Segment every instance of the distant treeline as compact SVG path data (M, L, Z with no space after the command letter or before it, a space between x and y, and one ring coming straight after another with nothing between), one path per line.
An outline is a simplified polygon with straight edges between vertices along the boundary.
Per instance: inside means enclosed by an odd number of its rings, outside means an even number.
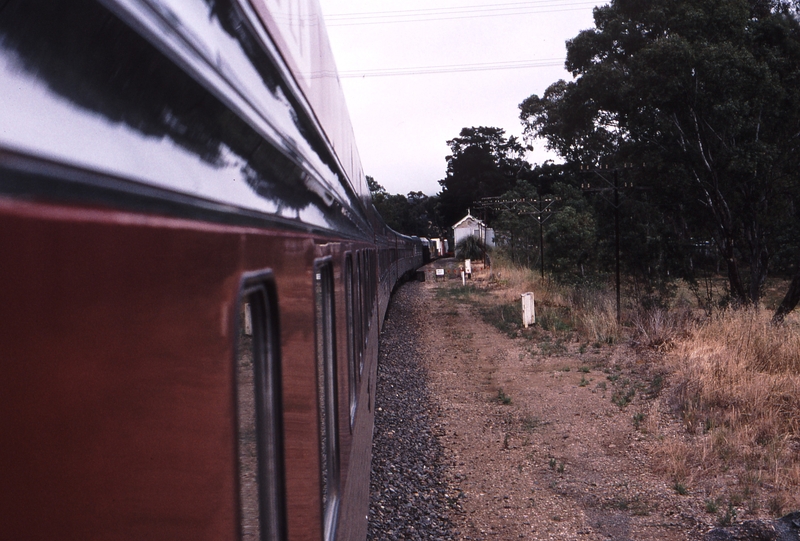
M735 306L758 304L768 275L776 274L794 278L777 317L789 312L800 299L800 121L800 30L797 1L743 0L616 0L594 10L595 26L568 41L566 67L574 79L552 83L541 96L531 95L519 105L526 138L540 138L565 161L532 166L525 159L525 149L515 137L506 138L502 129L487 127L464 128L450 144L446 175L438 195L389 196L374 180L373 198L385 219L402 232L438 237L485 197L534 200L557 199L547 214L509 205L472 212L489 223L515 260L533 266L539 264L539 222L541 218L546 269L564 280L589 280L609 272L613 264L615 212L619 210L621 259L625 273L657 298L679 277L693 283L713 273L727 277L730 303ZM618 201L610 187L617 181Z

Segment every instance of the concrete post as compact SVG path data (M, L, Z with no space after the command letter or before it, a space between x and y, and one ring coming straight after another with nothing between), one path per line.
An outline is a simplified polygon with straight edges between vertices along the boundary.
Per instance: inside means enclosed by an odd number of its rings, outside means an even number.
M523 324L525 328L527 328L536 322L535 317L535 313L534 292L528 292L521 295Z

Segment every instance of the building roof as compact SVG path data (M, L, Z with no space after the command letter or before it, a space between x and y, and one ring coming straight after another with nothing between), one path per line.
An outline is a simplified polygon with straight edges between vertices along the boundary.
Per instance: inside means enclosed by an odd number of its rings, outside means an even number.
M481 226L485 227L485 224L479 219L471 215L471 211L468 211L468 214L451 227L455 229L464 224L467 220L471 219Z

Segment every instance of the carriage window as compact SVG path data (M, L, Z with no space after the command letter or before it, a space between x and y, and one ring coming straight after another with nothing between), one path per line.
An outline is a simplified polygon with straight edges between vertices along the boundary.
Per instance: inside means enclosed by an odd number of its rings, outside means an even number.
M275 296L271 284L262 276L244 282L240 299L238 318L239 323L236 365L240 515L241 539L249 541L279 541L284 539L285 512L283 508L283 486L280 395L280 367Z
M356 354L358 358L358 377L360 381L363 372L364 364L364 337L363 322L366 317L362 308L362 283L363 279L361 257L361 253L357 251L354 272L353 290L354 294L354 312L355 334Z
M363 292L363 308L365 316L364 326L365 338L365 344L368 340L369 334L369 330L371 326L372 304L375 300L373 288L373 279L372 274L373 266L372 262L373 256L373 251L364 251L364 266L364 280L362 284Z
M337 373L335 334L333 268L329 260L317 264L315 271L316 335L318 403L319 405L322 494L325 540L334 539L339 503L339 467Z
M348 254L345 261L345 274L344 278L345 292L346 315L348 376L350 408L350 428L352 432L354 423L357 404L357 376L359 369L359 362L356 350L356 337L355 318L354 316L356 308L355 289L355 274L353 270L353 265L352 256Z
M368 332L370 320L369 307L369 294L367 290L368 286L369 274L367 270L368 266L368 260L369 252L364 250L361 262L361 270L360 274L361 278L360 287L360 294L362 302L362 329L363 343L366 345L368 338Z

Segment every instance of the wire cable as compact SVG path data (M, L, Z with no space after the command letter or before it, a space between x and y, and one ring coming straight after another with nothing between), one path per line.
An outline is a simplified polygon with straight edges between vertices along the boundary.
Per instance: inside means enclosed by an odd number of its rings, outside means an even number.
M338 73L339 78L357 78L376 77L422 75L452 73L522 69L564 66L564 58L550 58L548 59L512 61L484 63L463 64L398 68L382 68L362 70L346 70ZM330 71L314 73L311 78L335 77L337 73Z
M539 7L549 7L570 5L587 3L588 0L574 0L566 2L555 0L530 0L522 2L491 4L436 8L429 8L406 10L391 10L372 12L357 12L349 13L329 14L324 17L328 20L353 19L361 18L407 16L432 14L439 15L453 13L474 12L529 8L538 5L545 4Z
M478 18L575 11L581 11L598 4L593 0L582 0L567 3L548 0L510 4L496 4L488 6L479 6L452 8L434 8L422 10L389 11L383 12L368 12L349 14L334 14L325 16L326 27L419 22L468 19Z

